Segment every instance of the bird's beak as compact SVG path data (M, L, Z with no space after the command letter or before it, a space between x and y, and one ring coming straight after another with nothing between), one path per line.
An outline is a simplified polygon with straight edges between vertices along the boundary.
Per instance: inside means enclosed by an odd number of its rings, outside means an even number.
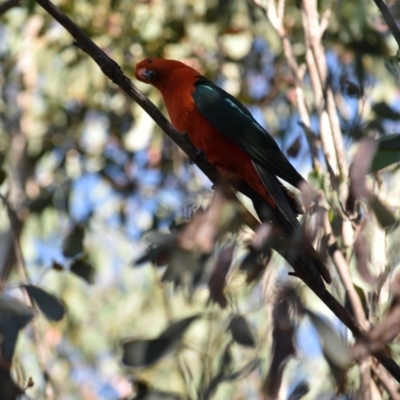
M137 70L137 77L142 80L146 82L152 81L155 77L156 75L155 71L149 69L143 68L141 68Z

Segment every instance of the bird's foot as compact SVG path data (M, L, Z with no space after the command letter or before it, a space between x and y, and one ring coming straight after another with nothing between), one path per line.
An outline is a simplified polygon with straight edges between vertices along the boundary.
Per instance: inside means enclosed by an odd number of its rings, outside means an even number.
M200 149L198 149L197 148L196 153L194 157L189 159L189 161L190 165L191 165L195 164L200 157L204 157L205 155L204 151Z

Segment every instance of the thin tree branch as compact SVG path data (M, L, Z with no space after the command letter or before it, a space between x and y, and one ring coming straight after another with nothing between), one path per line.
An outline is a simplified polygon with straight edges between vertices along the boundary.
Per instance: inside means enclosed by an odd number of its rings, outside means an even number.
M119 66L110 58L70 19L48 0L35 0L41 6L69 32L75 39L79 48L86 52L100 67L105 74L109 78L120 87L123 91L143 108L175 143L184 151L209 178L214 183L216 179L216 172L214 168L203 156L197 157L197 150L185 135L180 134L161 113L154 104L149 101L132 83L122 72ZM365 337L365 332L353 317L327 290L322 294L317 291L315 291L318 296L332 311L353 333L358 338ZM375 356L395 378L400 382L400 367L389 357L382 350L374 353Z
M320 168L320 164L318 154L318 150L315 144L313 135L309 133L312 132L311 125L311 120L305 99L302 83L303 75L295 59L289 39L284 30L282 21L283 17L284 1L280 1L278 13L274 1L270 0L267 11L258 0L254 0L254 2L264 13L271 23L281 39L284 53L289 66L295 81L295 89L297 104L301 120L301 124L305 132L307 141L309 146L312 160L312 167L317 169Z
M324 94L324 107L327 111L331 128L331 132L335 150L339 174L345 182L348 176L348 168L345 155L340 124L336 109L336 106L332 90L328 82L328 71L324 51L320 40L322 31L320 25L318 16L316 0L302 0L302 11L303 25L307 43L307 49L311 48L322 90ZM307 64L312 64L311 60Z
M331 10L330 9L326 9L321 18L320 25L320 40L321 40L323 35L328 27L331 14Z
M363 306L354 286L351 278L348 265L342 253L338 248L336 239L333 234L327 211L324 211L323 223L324 229L324 233L328 238L328 242L329 252L338 272L347 294L355 316L357 320L365 330L369 330L369 321L367 320ZM364 357L357 363L359 364L361 389L362 397L365 400L371 400L371 366L372 362L370 357ZM323 198L323 193L321 193L321 198Z
M360 386L361 398L364 400L372 400L371 385L371 367L372 361L371 357L368 357L363 359L358 362L359 366L360 374Z
M103 72L110 80L121 88L125 93L145 110L149 115L172 140L188 155L190 159L195 160L197 165L213 183L216 179L216 172L214 167L208 163L206 159L203 155L199 155L197 149L190 141L188 137L175 129L166 118L150 100L139 91L123 73L119 65L102 51L76 24L52 3L47 0L35 0L42 7L72 35L76 41L76 45L93 59L99 66Z
M329 238L328 241L329 253L335 265L341 280L344 286L352 306L355 317L364 329L368 329L368 326L364 310L360 299L354 287L349 271L348 265L342 253L338 248L336 239L333 234L327 211L325 211L323 220L324 228L324 234Z
M15 252L17 269L23 283L24 284L30 284L30 281L27 270L21 247L18 229L19 229L19 220L15 211L4 196L0 195L2 201L6 208L8 217L10 222L13 241L13 247ZM37 354L38 362L43 375L45 386L46 399L51 400L55 398L54 390L52 385L51 376L48 371L47 367L46 354L44 344L45 343L42 339L37 327L37 321L31 322L33 337ZM35 305L33 298L24 290L24 296L28 304L34 308Z
M349 171L344 148L338 115L332 89L328 80L328 70L324 50L321 43L321 39L328 22L328 17L325 13L320 24L317 8L316 0L302 0L302 17L307 49L306 57L312 83L316 97L316 102L321 124L321 135L324 151L329 154L329 159L334 163L343 182L347 181ZM357 320L364 329L368 329L369 325L359 297L354 287L347 263L342 253L337 247L336 240L333 235L327 213L325 213L324 222L325 235L327 235L330 254L345 288ZM371 399L371 360L363 358L359 363L362 395L365 400ZM354 241L354 235L350 222L345 219L343 225L343 238L346 245L352 245ZM347 185L341 184L339 197L343 203L348 193ZM334 155L332 149L328 142L333 143Z
M400 400L400 395L397 391L396 386L391 378L388 374L387 371L382 368L382 365L375 365L373 362L371 367L373 372L376 376L380 383L381 383L388 393L390 397L390 399L395 400Z
M389 10L387 6L383 1L384 0L374 0L375 3L379 9L389 28L399 47L400 49L400 31Z
M0 15L5 13L6 12L10 9L14 7L16 7L20 5L20 0L9 0L0 4Z

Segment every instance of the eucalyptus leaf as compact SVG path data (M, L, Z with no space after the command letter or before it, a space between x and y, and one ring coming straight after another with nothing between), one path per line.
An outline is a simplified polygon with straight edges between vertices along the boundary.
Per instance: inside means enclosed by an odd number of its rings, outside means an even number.
M394 215L390 209L376 196L372 195L369 201L369 204L372 209L373 210L378 221L380 226L384 229L388 228L396 223L397 221Z
M400 71L399 56L398 55L391 57L387 57L384 62L384 64L387 70L394 76L399 79L400 79Z
M9 363L11 363L14 353L19 331L25 327L31 320L35 314L33 309L15 299L0 297L0 335L1 339L0 356Z
M162 391L157 390L149 387L147 383L143 381L136 381L135 384L136 394L134 397L130 397L129 400L181 400L180 396L174 393Z
M376 172L393 164L400 162L400 134L392 134L381 137L378 141L378 148L376 152L371 165L370 172Z
M65 314L65 308L61 301L53 295L38 287L33 285L22 285L22 286L33 300L38 307L49 320L57 322L63 318Z
M178 321L171 324L155 339L148 340L142 339L127 339L122 342L123 355L122 360L125 365L132 367L146 367L153 364L172 352L179 346L182 336L190 325L200 316L196 315Z
M313 323L313 324L317 330L322 343L323 351L326 358L332 363L341 369L345 369L349 367L352 361L350 354L350 349L347 344L330 325L323 320L317 315L308 310L307 309L307 313Z
M71 258L83 253L84 249L83 245L84 235L84 228L80 225L76 225L68 235L65 239L63 243L63 253L65 257Z
M255 341L253 335L245 318L241 316L235 316L231 319L228 330L229 329L235 342L244 346L249 347L255 347Z
M71 272L85 280L87 283L92 284L94 283L95 271L95 270L91 263L84 259L77 259L71 264L70 269Z
M292 388L290 393L288 397L288 400L299 400L303 398L310 390L310 388L309 384L305 381L300 381Z

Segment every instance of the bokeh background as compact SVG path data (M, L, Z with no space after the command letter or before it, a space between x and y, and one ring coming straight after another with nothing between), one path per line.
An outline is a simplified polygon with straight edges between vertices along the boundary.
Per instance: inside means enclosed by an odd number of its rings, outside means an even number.
M64 301L67 311L61 322L51 322L38 312L34 322L20 332L12 369L13 379L25 388L31 376L34 384L26 392L30 399L122 399L135 393L134 379L143 381L158 389L195 400L197 387L211 380L228 339L226 332L231 313L245 314L258 345L253 349L234 344L230 350L237 370L258 357L263 361L244 379L235 379L219 384L213 399L257 399L271 358L271 314L267 307L269 291L276 284L265 279L248 287L242 273L233 273L229 279L230 306L222 311L218 305L207 305L208 288L201 284L191 297L184 289L160 281L161 270L147 263L135 268L134 261L143 254L147 243L141 239L150 231L167 231L209 200L213 193L210 183L144 111L105 77L96 64L73 44L71 36L32 0L21 1L0 15L0 128L1 192L15 212L13 224L4 202L0 207L0 266L3 294L23 301L14 248L16 236L19 240L29 280ZM188 63L242 101L274 137L296 167L318 189L331 192L323 156L320 150L321 171L312 170L310 154L298 113L294 80L282 51L281 40L257 2L236 0L83 0L55 2L90 38L121 66L124 73L133 79L134 64L148 56L172 58ZM347 157L350 162L360 138L400 132L400 100L399 81L385 66L398 49L373 0L321 0L319 11L332 10L323 41L329 72L329 81L334 91ZM319 339L309 319L299 324L296 336L297 354L288 364L283 385L287 398L299 382L309 381L311 391L303 398L335 398L336 383L322 354ZM127 337L153 338L171 321L198 313L213 315L207 320L194 323L185 336L185 350L149 368L132 370L122 364L120 341ZM369 243L385 243L387 254L371 254L372 275L392 274L399 261L398 229L382 230L374 220L367 233ZM297 62L303 63L306 50L299 1L287 0L284 21ZM373 181L395 215L400 205L400 189L397 166ZM311 292L302 288L301 295L310 308L332 322L344 338L349 334ZM310 80L306 72L303 89L310 108L312 126L318 137L319 123ZM285 277L288 267L275 255L268 268L272 276ZM161 96L148 85L133 82L164 112ZM356 367L348 371L347 399L360 385ZM386 290L376 304L371 317L379 320L390 298ZM354 282L369 296L367 285L354 270ZM239 265L245 246L236 250L233 265ZM241 234L244 242L251 232L244 228ZM340 214L332 210L332 221L338 222ZM393 16L400 14L394 3Z

